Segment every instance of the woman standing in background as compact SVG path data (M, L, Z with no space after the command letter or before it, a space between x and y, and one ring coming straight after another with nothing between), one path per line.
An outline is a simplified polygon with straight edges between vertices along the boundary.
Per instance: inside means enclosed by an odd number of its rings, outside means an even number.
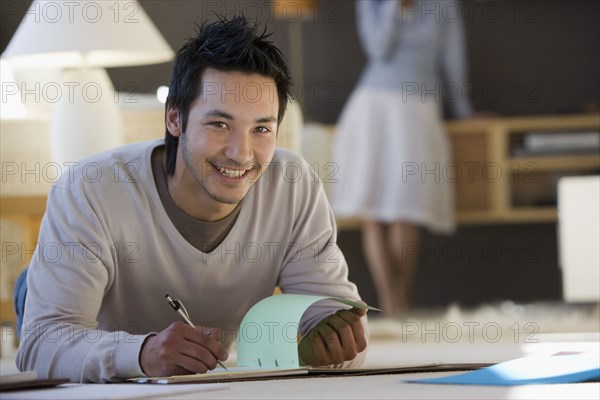
M445 1L368 0L356 2L359 35L368 60L368 64L341 115L334 144L334 159L339 167L339 183L333 186L332 206L338 217L358 217L363 221L362 232L363 248L377 292L380 307L386 315L392 316L411 309L411 289L419 256L420 228L424 227L436 233L451 233L454 228L454 196L452 184L444 176L443 170L451 161L449 143L443 128L443 94L463 93L450 98L447 109L452 117L464 118L472 113L466 94L464 34L461 18L449 19Z

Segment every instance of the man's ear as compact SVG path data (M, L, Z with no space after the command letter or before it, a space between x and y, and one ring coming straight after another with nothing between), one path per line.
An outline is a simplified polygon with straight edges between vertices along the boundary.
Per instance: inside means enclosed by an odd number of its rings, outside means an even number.
M180 115L179 111L172 107L168 107L166 114L166 126L169 132L175 137L179 137L182 133L182 129Z

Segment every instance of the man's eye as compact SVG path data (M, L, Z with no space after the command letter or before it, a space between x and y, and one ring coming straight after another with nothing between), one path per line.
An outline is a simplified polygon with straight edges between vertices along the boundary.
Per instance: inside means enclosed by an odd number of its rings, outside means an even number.
M256 128L256 131L260 133L266 133L270 132L270 129L266 127L262 126L260 126Z
M211 122L210 125L211 125L218 128L227 128L227 125L225 123L221 122Z

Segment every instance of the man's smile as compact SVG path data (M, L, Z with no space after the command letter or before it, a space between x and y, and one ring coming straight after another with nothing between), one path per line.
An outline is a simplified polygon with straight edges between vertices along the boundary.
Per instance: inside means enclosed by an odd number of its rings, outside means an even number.
M221 178L232 178L238 181L242 178L248 175L252 171L256 169L256 165L252 164L245 167L241 166L230 166L220 165L216 163L209 162L210 165L219 172L220 172Z

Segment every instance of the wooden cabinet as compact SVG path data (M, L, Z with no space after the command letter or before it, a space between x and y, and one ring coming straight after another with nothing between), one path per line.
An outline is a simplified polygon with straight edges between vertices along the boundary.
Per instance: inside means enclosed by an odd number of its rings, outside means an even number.
M598 174L600 170L600 155L597 151L557 151L550 153L533 155L522 152L524 137L532 132L575 134L582 132L598 132L600 128L600 114L585 114L581 115L497 118L486 120L449 122L447 128L453 147L453 168L448 168L446 179L451 179L456 185L456 198L457 216L459 223L491 223L546 222L555 221L557 216L555 201L556 191L556 182L560 177L570 175Z
M0 324L14 324L15 316L13 301L13 290L17 277L24 267L29 264L37 242L41 220L45 211L46 196L20 196L18 197L0 197L0 235L2 239L2 245L0 249L1 269L0 285L2 289L0 299ZM7 331L7 338L14 334L16 328L12 325ZM16 346L16 336L11 336L14 341Z

